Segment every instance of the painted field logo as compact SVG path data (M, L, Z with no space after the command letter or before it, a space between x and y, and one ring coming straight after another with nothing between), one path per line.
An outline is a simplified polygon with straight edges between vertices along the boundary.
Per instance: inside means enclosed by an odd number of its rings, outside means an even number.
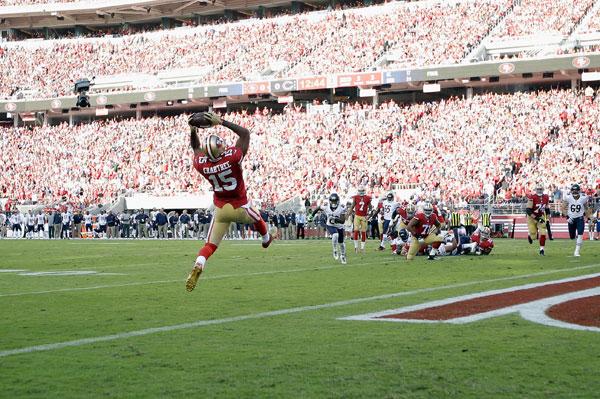
M447 323L462 324L518 312L524 319L546 325L574 329L600 332L600 273L578 277L513 287L506 289L483 292L457 297L374 313L346 317L342 320L360 320L423 323Z

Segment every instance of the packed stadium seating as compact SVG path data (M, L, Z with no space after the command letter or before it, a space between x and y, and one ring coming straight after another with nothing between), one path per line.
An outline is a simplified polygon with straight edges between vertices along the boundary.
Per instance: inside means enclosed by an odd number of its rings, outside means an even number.
M0 83L0 97L10 96L17 88L33 90L36 96L52 96L70 93L73 81L85 77L139 73L155 74L159 72L194 67L204 67L204 72L197 79L204 82L243 80L268 72L277 72L281 75L296 75L365 70L373 69L378 58L388 50L394 52L397 61L389 67L459 62L468 50L480 40L511 3L507 0L487 0L480 2L468 2L442 5L430 2L402 4L396 3L343 11L319 12L261 20L252 19L233 23L161 31L119 37L87 38L8 43L0 46L0 68L8 73ZM150 78L136 87L155 86ZM284 64L282 68L272 71L274 63Z
M596 184L594 172L600 163L600 101L564 89L545 92L477 95L470 100L456 98L444 101L403 106L388 102L375 109L365 105L348 106L341 112L312 113L293 108L279 115L265 110L252 114L238 113L225 116L251 129L254 133L250 152L245 161L246 179L252 196L266 203L277 203L295 196L336 191L345 195L363 181L375 195L382 195L395 184L411 184L442 200L456 202L477 199L485 195L493 195L496 184L500 185L503 176L508 176L499 195L506 200L522 196L538 182L543 181L551 192L577 181L589 188ZM104 122L70 127L66 125L0 130L0 197L9 197L19 200L56 201L65 196L70 201L88 204L111 199L128 190L147 192L160 195L208 190L208 186L191 167L191 154L185 116ZM233 144L234 138L225 128L218 129Z
M0 0L0 7L7 6L15 6L35 4L61 3L65 3L74 2L78 0Z
M0 84L0 98L8 97L18 89L26 89L27 96L54 96L71 93L73 81L83 77L120 75L140 73L152 75L165 71L199 68L198 82L238 81L271 76L315 75L336 72L370 70L383 67L388 69L437 64L449 64L461 62L470 50L479 43L508 11L508 16L501 22L494 34L495 39L513 38L541 32L565 35L571 32L595 1L585 0L573 3L567 0L549 2L538 0L524 0L515 5L512 0L486 0L441 3L433 2L390 3L384 5L346 10L314 12L292 16L262 19L252 19L236 22L140 33L121 37L103 37L0 43L0 69L6 72ZM140 79L130 89L160 86L160 82L153 79ZM599 31L598 18L590 18L581 31ZM384 54L389 62L380 63ZM560 48L559 52L572 52Z
M593 5L594 0L579 0L574 2L570 0L554 0L550 2L543 0L522 0L519 4L515 5L513 12L509 14L493 37L504 39L531 35L534 34L556 34L567 35L572 32L576 25L581 19L589 8Z

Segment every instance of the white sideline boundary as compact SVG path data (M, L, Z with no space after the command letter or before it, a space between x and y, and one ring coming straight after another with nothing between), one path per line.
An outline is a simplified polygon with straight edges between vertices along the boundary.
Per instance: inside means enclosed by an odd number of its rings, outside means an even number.
M600 264L595 264L579 267L553 270L522 275L511 276L432 287L375 296L358 298L316 305L303 306L231 317L211 320L199 320L194 322L150 328L76 340L53 343L0 351L0 358L14 355L54 350L70 347L76 347L91 344L148 335L164 332L168 332L205 326L222 324L254 319L258 319L276 316L344 306L417 294L471 286L486 283L515 280L525 278L549 275L567 271L584 270L599 266Z
M162 280L143 282L136 282L117 284L110 284L85 287L77 287L52 290L12 293L8 293L0 294L0 297L8 297L57 293L77 291L81 291L111 288L159 284L176 283L183 283L186 279L179 279L175 280ZM326 270L347 268L350 267L357 267L381 263L379 262L365 262L365 263L346 265L336 265L319 267L283 270L266 271L238 274L229 274L203 277L201 280L216 280L230 278L255 276L276 274L297 273L302 272ZM105 273L106 275L110 273Z

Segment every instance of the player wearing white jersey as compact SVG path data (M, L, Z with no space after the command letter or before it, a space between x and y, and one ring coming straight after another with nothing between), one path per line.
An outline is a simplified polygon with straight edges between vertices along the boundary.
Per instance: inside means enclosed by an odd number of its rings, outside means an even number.
M328 232L331 236L332 241L333 255L334 259L339 260L343 264L347 264L346 255L346 248L344 240L344 224L346 216L346 207L340 203L339 197L336 193L332 193L329 198L329 202L326 206L317 208L314 212L315 216L319 212L323 212L326 216L326 227Z
M580 251L583 241L583 237L585 225L584 216L585 218L587 212L588 196L584 194L581 194L581 190L579 184L573 184L571 188L571 193L567 195L563 205L562 213L567 215L569 235L571 239L576 239L576 245L574 254L575 258L580 256Z
M40 211L38 213L36 217L37 223L37 227L36 229L38 234L38 238L44 238L44 227L46 219L44 213Z
M30 209L26 215L25 214L26 233L25 235L27 239L33 239L34 232L35 228L36 219L31 210Z
M388 239L389 230L395 212L400 206L400 204L394 200L394 194L391 192L386 195L386 199L381 202L378 211L383 217L383 226L380 246L379 246L378 250L385 250L385 243Z
M10 222L12 229L12 237L15 238L21 238L22 233L22 229L21 225L23 222L23 218L19 211L18 210L10 216Z

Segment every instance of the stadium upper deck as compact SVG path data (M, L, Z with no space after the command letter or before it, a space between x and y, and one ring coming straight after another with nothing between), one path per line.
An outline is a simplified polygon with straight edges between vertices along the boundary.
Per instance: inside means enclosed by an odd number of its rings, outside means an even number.
M397 3L340 11L324 11L267 19L253 19L230 23L158 31L125 36L15 42L0 45L0 68L6 73L0 84L0 97L7 97L25 89L32 96L57 96L71 92L73 82L81 77L142 74L129 89L161 86L153 76L165 71L192 69L197 76L197 83L252 80L286 76L367 70L435 64L451 64L465 61L468 52L479 44L488 32L499 30L510 35L533 31L568 31L573 29L587 11L596 12L591 0L587 0L563 18L568 0L559 0L542 14L533 12L541 6L534 0L525 0L515 8L510 0L486 0L478 1ZM583 29L598 29L592 17Z

